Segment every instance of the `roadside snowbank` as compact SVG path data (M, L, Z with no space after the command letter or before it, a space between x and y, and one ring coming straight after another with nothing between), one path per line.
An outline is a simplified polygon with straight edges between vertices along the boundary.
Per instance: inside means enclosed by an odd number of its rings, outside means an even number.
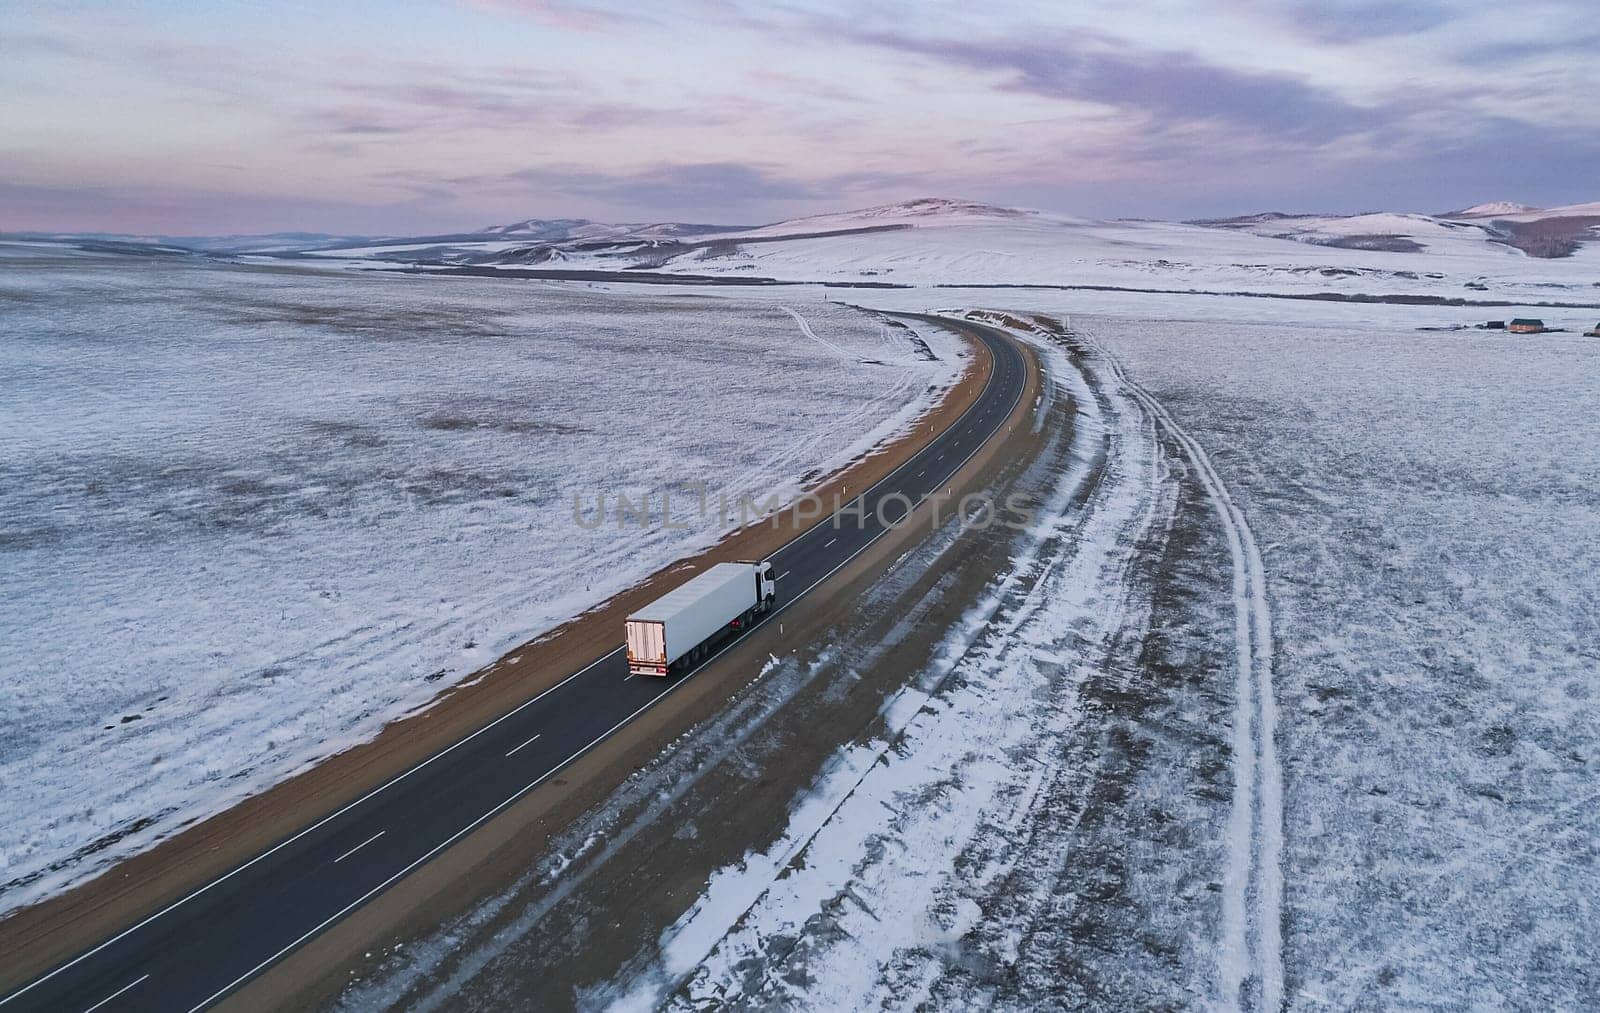
M1137 541L1159 507L1154 439L1138 412L1122 395L1089 389L1058 347L1046 346L1051 373L1079 407L1077 449L1017 555L1017 567L970 609L920 686L908 687L885 705L889 737L844 750L793 810L787 830L772 848L714 874L698 902L662 935L659 962L628 980L613 982L585 1001L609 998L616 1008L796 1005L818 1008L916 1007L920 1002L948 1003L952 995L933 992L962 938L983 923L983 951L1014 950L1022 941L997 917L993 887L1013 869L1017 854L1008 847L1053 778L1072 775L1059 767L1063 755L1048 747L1080 719L1076 687L1141 607L1123 580Z

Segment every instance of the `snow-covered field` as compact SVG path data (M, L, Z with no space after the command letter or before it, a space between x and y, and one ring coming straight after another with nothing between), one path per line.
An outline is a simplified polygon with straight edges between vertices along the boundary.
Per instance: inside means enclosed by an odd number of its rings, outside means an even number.
M1108 344L1211 454L1261 541L1276 632L1275 680L1284 781L1285 961L1296 1007L1585 1009L1600 997L1590 940L1600 934L1600 807L1600 704L1594 681L1600 662L1600 441L1600 343L1571 335L1524 339L1369 328L1088 320L1079 324Z
M786 495L905 428L957 376L964 352L954 338L932 329L923 334L934 355L872 316L798 293L784 305L665 293L625 295L524 283L249 268L165 258L100 258L37 247L0 247L7 254L0 292L0 580L0 812L0 912L41 898L374 733L512 647L586 609L659 567L716 541L729 525L694 508L694 482L716 491ZM575 524L572 497L580 493L590 522L597 494L653 497L651 527ZM659 524L664 489L674 492L674 530Z
M1600 658L1600 420L1600 343L1572 335L1528 339L1416 332L1389 307L1334 307L1332 317L1266 324L1248 319L1255 301L1234 301L1235 320L1183 320L1189 300L1147 299L1145 319L1077 314L1072 329L1116 358L1153 401L1134 413L1139 393L1122 382L1086 422L1112 433L1113 478L1096 503L1049 527L950 639L943 667L888 711L897 739L846 749L795 806L776 843L713 875L699 900L662 936L658 956L594 993L629 1008L665 998L685 1010L713 1002L841 1008L1061 1004L1273 1008L1582 1009L1600 998L1590 939L1599 936L1600 708L1593 681ZM1213 545L1175 549L1182 594L1153 614L1136 579L1130 540L1151 526L1208 528ZM1102 782L1105 727L1132 757L1123 773ZM1111 683L1115 705L1086 714L1087 680ZM1184 475L1199 506L1172 513L1171 475ZM1175 668L1147 670L1148 645L1163 642ZM1160 418L1164 464L1151 462L1147 425ZM1082 309L1066 297L1032 309Z
M1086 474L1063 456L1058 501L928 671L889 710L890 739L843 748L772 843L717 873L683 919L590 1000L854 1005L1089 1004L1271 1008L1592 1008L1600 998L1590 939L1597 936L1600 668L1600 341L1581 337L1600 310L1385 305L1129 291L1139 287L1600 303L1600 245L1540 261L1460 225L1405 215L1272 221L1246 227L1086 221L956 205L873 209L731 234L647 265L656 270L940 286L850 291L849 299L885 309L988 306L1040 311L1069 321L1087 358L1051 357L1054 377L1112 453L1088 505L1063 506ZM21 903L371 732L530 633L550 626L719 532L582 532L569 523L571 489L639 492L712 474L734 487L786 489L898 429L953 375L958 352L933 332L937 363L817 286L701 291L550 287L325 269L324 274L89 260L43 268L13 254L0 286L9 370L0 380L0 515L7 703L0 781L8 904ZM1568 333L1526 337L1453 327L1534 314ZM1421 251L1352 249L1328 243L1405 234ZM569 250L559 266L618 269L627 263ZM1104 285L1117 291L1006 290L983 284ZM111 845L61 870L50 863L103 840ZM69 772L92 763L112 773L87 785ZM812 239L815 230L890 228Z

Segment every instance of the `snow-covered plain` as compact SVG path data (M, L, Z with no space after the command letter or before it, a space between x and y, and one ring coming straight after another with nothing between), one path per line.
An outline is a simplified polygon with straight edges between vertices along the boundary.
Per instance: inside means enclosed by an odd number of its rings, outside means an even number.
M504 652L720 537L730 525L696 508L695 481L728 494L788 495L907 427L958 374L965 352L938 329L923 334L933 354L872 316L800 294L784 305L665 293L622 295L538 284L237 267L170 258L101 258L37 247L10 247L0 285L0 600L0 812L0 911L34 901L373 734ZM597 495L651 496L652 525L619 527L615 509L592 531L574 522L574 495L592 523ZM677 530L660 525L661 493L670 488Z
M1600 343L1568 334L1534 340L1466 334L1422 334L1393 327L1217 325L1121 320L1079 320L1127 361L1130 369L1211 452L1262 543L1277 640L1276 684L1285 785L1285 959L1296 1007L1590 1009L1600 994L1590 941L1600 935L1600 807L1600 703L1594 680L1600 661L1600 416Z
M1595 245L1566 260L1536 260L1499 243L1419 238L1424 252L1339 249L1317 241L1405 222L1341 223L1289 240L1241 229L1015 216L964 205L927 218L894 210L834 217L828 227L911 226L850 235L704 247L653 268L813 280L917 282L939 289L853 290L847 298L887 309L994 306L1050 312L1114 355L1205 453L1253 533L1264 569L1282 838L1258 849L1266 789L1260 740L1231 728L1237 592L1215 516L1173 506L1175 475L1193 476L1169 433L1154 461L1130 391L1112 385L1084 425L1116 434L1121 480L1103 493L1105 512L1057 518L952 637L946 661L890 714L898 740L845 751L796 807L785 837L717 874L688 917L670 930L649 976L609 983L603 996L723 998L819 1004L1085 1000L1089 982L1146 1005L1255 1005L1279 992L1290 1008L1592 1008L1600 992L1588 939L1596 937L1600 713L1595 706L1600 488L1600 342L1578 336L1600 313L1582 308L1530 312L1572 333L1523 338L1488 331L1420 331L1524 314L1513 308L1404 306L1133 292L1145 287L1600 301ZM772 371L729 366L725 354L790 356L783 371L813 411L835 390L878 391L872 320L823 307L820 287L718 291L719 303L610 285L608 295L525 287L537 310L490 301L491 282L361 276L453 351L496 343L530 320L584 321L552 362L606 334L596 372L640 355L639 328L673 327L674 363L725 306L741 306L753 331L721 339L695 368L745 384ZM436 407L437 382L407 387L439 342L354 353L386 331L343 302L294 323L312 333L268 360L294 371L307 348L320 369L303 390L382 375L347 417L338 396L300 398L377 432L396 467L430 467L447 435L501 441L520 430L493 422L505 404L451 417ZM1087 680L1136 683L1129 645L1175 637L1216 664L1216 677L1165 702L1189 724L1100 712L1086 722L1075 698ZM1128 585L1138 528L1175 517L1210 530L1187 595L1161 613ZM1071 793L1096 760L1101 724L1132 731L1155 761L1131 782L1122 818L1080 827ZM487 568L522 592L496 546L451 572L453 557L416 556L460 596L440 604L445 621L484 611L469 594ZM161 505L155 527L228 514L214 484L164 486L143 476L139 503ZM165 718L166 701L127 726L115 724L150 700L98 708L96 751ZM545 373L504 355L458 388L480 393L495 377L519 390ZM386 599L337 614L371 622L372 652L419 638L382 618ZM512 509L482 493L415 533L424 549L459 517ZM341 474L375 469L346 454L322 471L289 469L320 498ZM1105 284L1121 291L1052 292L943 287L958 283ZM1238 871L1237 773L1252 765L1244 873ZM159 736L117 760L161 758L140 786L182 754ZM1282 876L1281 921L1262 926L1259 884ZM367 716L374 722L427 698L390 689ZM633 307L641 323L599 330L595 305ZM267 300L191 285L231 314ZM76 412L121 388L76 379ZM88 541L67 580L94 591ZM263 492L243 518L278 517L284 508ZM480 630L465 620L439 634L445 648ZM195 696L228 719L239 695ZM161 547L180 558L193 531L175 528ZM921 374L905 381L904 404L940 380ZM280 596L303 605L325 585L306 583ZM250 405L254 386L244 382L216 399ZM252 690L284 679L263 657ZM50 740L23 738L22 754L34 765ZM200 381L228 380L223 348ZM336 702L370 686L317 686ZM903 410L880 406L883 429L903 423ZM816 232L802 219L767 238ZM590 600L539 604L553 616ZM128 806L94 818L125 826ZM154 428L122 440L148 447ZM455 677L482 659L460 655ZM143 465L111 474L164 474ZM114 451L116 432L92 433Z
M1086 674L1112 663L1108 679L1132 695L1150 676L1118 672L1104 645L1150 638L1207 636L1226 654L1240 604L1229 592L1227 551L1213 559L1209 593L1192 596L1156 630L1121 564L1084 570L1086 559L1118 560L1128 539L1097 528L1112 514L1089 509L1026 553L952 640L935 690L889 712L898 740L846 749L795 807L776 844L714 874L700 899L663 936L653 964L596 992L626 1008L666 998L685 1010L707 1002L845 1008L1130 1000L1142 1005L1286 1008L1585 1009L1600 996L1590 940L1600 934L1599 706L1593 679L1600 662L1600 421L1600 345L1590 338L1417 332L1418 308L1320 306L1274 324L1251 319L1257 300L1207 301L1217 319L1186 319L1195 299L1145 297L1143 319L1074 313L1073 330L1112 353L1204 451L1258 543L1270 614L1269 680L1282 807L1237 818L1239 775L1269 760L1258 740L1221 771L1221 792L1197 792L1187 769L1207 763L1205 751L1161 723L1132 723L1155 772L1119 792L1128 820L1159 814L1148 839L1127 830L1108 843L1122 859L1110 884L1095 851L1107 846L1064 799L1060 751L1091 734L1073 699ZM1124 397L1111 391L1114 457L1124 470L1108 499L1130 520L1164 496ZM1251 925L1244 949L1230 953L1230 864L1242 829L1258 876L1281 879L1281 922ZM1107 889L1126 916L1127 945L1098 937L1092 898ZM1226 742L1230 708L1190 716ZM1022 306L1063 315L1105 295ZM1220 915L1205 908L1207 888L1223 897Z

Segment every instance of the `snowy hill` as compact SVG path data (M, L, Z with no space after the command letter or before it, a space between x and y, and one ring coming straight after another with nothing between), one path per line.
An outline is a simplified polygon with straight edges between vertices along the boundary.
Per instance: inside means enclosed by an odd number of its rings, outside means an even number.
M1536 216L1540 218L1573 217L1600 217L1600 202L1590 202L1579 204L1569 205L1541 210Z
M1421 214L1382 212L1351 216L1269 213L1202 222L1098 221L968 201L927 198L899 203L793 219L743 230L654 242L628 236L611 243L549 244L486 252L466 262L476 268L519 268L672 274L834 284L1091 286L1157 289L1483 298L1494 291L1509 299L1552 298L1564 287L1592 302L1593 263L1578 257L1560 267L1530 261L1509 228L1499 223L1454 221Z
M1565 259L1598 240L1595 227L1600 226L1600 202L1542 209L1502 200L1439 216L1383 212L1344 216L1292 215L1273 213L1195 222L1208 227L1250 231L1259 235L1343 248L1404 253L1428 253L1455 256L1486 256L1512 249L1537 259Z
M1600 245L1600 201L1541 209L1509 202L1499 202L1479 206L1449 216L1453 218L1475 219L1491 232L1496 241L1521 250L1530 256L1547 259L1571 258L1586 246Z
M1491 218L1527 222L1557 218L1600 217L1600 202L1592 202L1546 208L1540 208L1513 202L1494 202L1441 216L1450 219L1477 218Z
M672 222L654 223L610 224L584 219L528 219L515 223L486 227L473 235L494 239L515 239L556 242L574 240L621 239L664 239L724 232L730 233L743 231L743 227Z
M740 239L838 234L874 229L929 228L1004 222L1049 221L1068 222L1077 221L1032 210L1012 208L965 200L942 198L921 198L890 204L792 219L738 231ZM707 239L720 237L708 234Z
M494 239L507 238L515 239L560 241L572 239L610 237L625 234L629 226L603 224L584 219L528 219L519 222L482 228L476 235Z
M684 223L610 224L584 219L528 219L461 234L313 245L265 255L361 266L392 264L482 270L578 271L640 277L678 274L764 282L915 286L1084 286L1163 290L1410 297L1595 302L1600 265L1600 204L1501 214L1496 209L1523 205L1484 204L1450 216L1380 211L1354 215L1264 213L1189 222L1088 219L959 199L920 199L791 219L753 227L693 225Z
M1456 219L1455 218L1493 217L1534 212L1541 210L1532 206L1508 201L1498 201L1480 204L1460 211L1447 214L1441 217Z
M1438 253L1475 252L1494 239L1491 233L1477 226L1415 213L1378 212L1346 216L1286 215L1275 213L1195 223L1208 227L1241 230L1268 237L1341 248L1403 253L1433 252Z

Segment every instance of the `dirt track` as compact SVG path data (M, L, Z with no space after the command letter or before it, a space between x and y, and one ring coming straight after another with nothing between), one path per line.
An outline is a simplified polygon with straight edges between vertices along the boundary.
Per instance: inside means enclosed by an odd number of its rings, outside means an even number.
M517 648L460 687L445 692L428 711L389 726L376 740L338 755L314 769L188 830L80 887L40 905L18 911L0 923L0 952L7 954L0 990L8 990L221 874L322 815L355 798L541 692L567 674L613 649L622 618L671 582L684 564L766 555L810 523L784 513L776 525L767 521L736 532L707 553L660 571L637 586L534 641ZM867 487L911 456L975 400L987 377L990 362L981 350L960 380L907 436L875 450L813 489L822 499ZM576 770L550 784L553 795L584 776ZM648 714L638 723L641 733L661 719ZM607 751L602 748L590 760L604 770ZM478 836L493 837L493 824Z

